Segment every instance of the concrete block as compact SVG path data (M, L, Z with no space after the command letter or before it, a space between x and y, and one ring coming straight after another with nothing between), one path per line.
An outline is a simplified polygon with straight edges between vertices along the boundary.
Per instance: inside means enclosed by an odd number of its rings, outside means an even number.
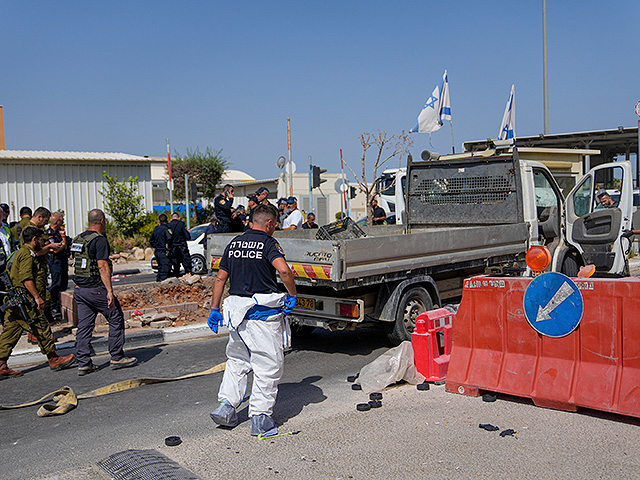
M153 328L159 328L157 329L169 327L173 324L170 320L157 320L151 322L150 325Z
M188 275L190 276L185 276L182 281L186 284L189 285L193 285L198 282L202 280L201 279L200 275Z

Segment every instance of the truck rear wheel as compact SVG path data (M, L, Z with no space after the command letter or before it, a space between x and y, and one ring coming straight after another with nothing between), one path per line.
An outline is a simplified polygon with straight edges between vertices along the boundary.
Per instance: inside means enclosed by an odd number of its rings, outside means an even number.
M396 313L396 318L392 328L388 335L389 340L395 345L398 345L404 341L411 340L411 334L415 326L415 321L418 315L433 308L433 302L429 294L425 288L421 287L414 287L405 291L400 300Z

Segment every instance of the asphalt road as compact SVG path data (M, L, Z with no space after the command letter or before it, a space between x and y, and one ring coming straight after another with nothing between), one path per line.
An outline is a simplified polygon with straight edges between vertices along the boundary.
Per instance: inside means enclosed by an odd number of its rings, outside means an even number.
M282 433L296 430L298 434L260 441L250 436L248 420L232 430L216 428L207 415L216 405L216 396L221 374L164 384L152 385L80 402L78 408L62 417L37 418L35 407L0 412L0 479L105 479L94 463L125 449L157 449L204 479L260 479L264 478L319 479L480 478L637 479L640 466L639 420L587 410L571 413L537 408L528 401L500 395L496 403L485 403L480 399L446 393L443 386L434 386L424 393L409 384L385 390L382 408L365 412L356 411L355 404L369 400L362 392L352 391L346 379L387 349L384 336L377 332L317 332L308 340L296 342L296 349L286 357L285 371L274 416ZM0 382L0 404L29 401L63 385L71 385L78 394L122 379L146 376L174 376L203 370L224 360L224 337L133 351L142 363L136 368L114 371L107 368L86 377L77 377L75 370L53 373L42 367L28 370L23 377ZM517 431L514 437L478 429L479 422ZM184 442L176 447L166 447L163 442L168 435L179 435ZM96 357L97 364L107 364L108 357ZM240 418L246 420L247 408L240 408Z

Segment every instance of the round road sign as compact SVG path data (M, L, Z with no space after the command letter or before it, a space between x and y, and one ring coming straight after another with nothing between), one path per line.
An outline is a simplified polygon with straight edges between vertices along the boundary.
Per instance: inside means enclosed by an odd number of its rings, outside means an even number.
M639 100L635 107L635 111L636 115L638 115L640 118L640 102Z
M583 315L583 299L580 291L572 280L568 277L559 273L552 272L539 275L530 283L525 292L523 304L526 318L533 329L543 335L555 338L564 337L576 329Z

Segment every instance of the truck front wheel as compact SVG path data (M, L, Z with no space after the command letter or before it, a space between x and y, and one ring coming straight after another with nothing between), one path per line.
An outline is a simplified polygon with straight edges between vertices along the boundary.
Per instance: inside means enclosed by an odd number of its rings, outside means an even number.
M421 287L413 287L404 292L400 300L396 313L396 318L392 328L388 335L389 340L395 345L398 345L404 341L411 340L411 334L415 326L415 321L418 315L433 308L433 302L429 294L425 288Z
M561 273L569 277L575 278L578 274L580 268L577 260L575 254L569 253L565 258L562 264Z

